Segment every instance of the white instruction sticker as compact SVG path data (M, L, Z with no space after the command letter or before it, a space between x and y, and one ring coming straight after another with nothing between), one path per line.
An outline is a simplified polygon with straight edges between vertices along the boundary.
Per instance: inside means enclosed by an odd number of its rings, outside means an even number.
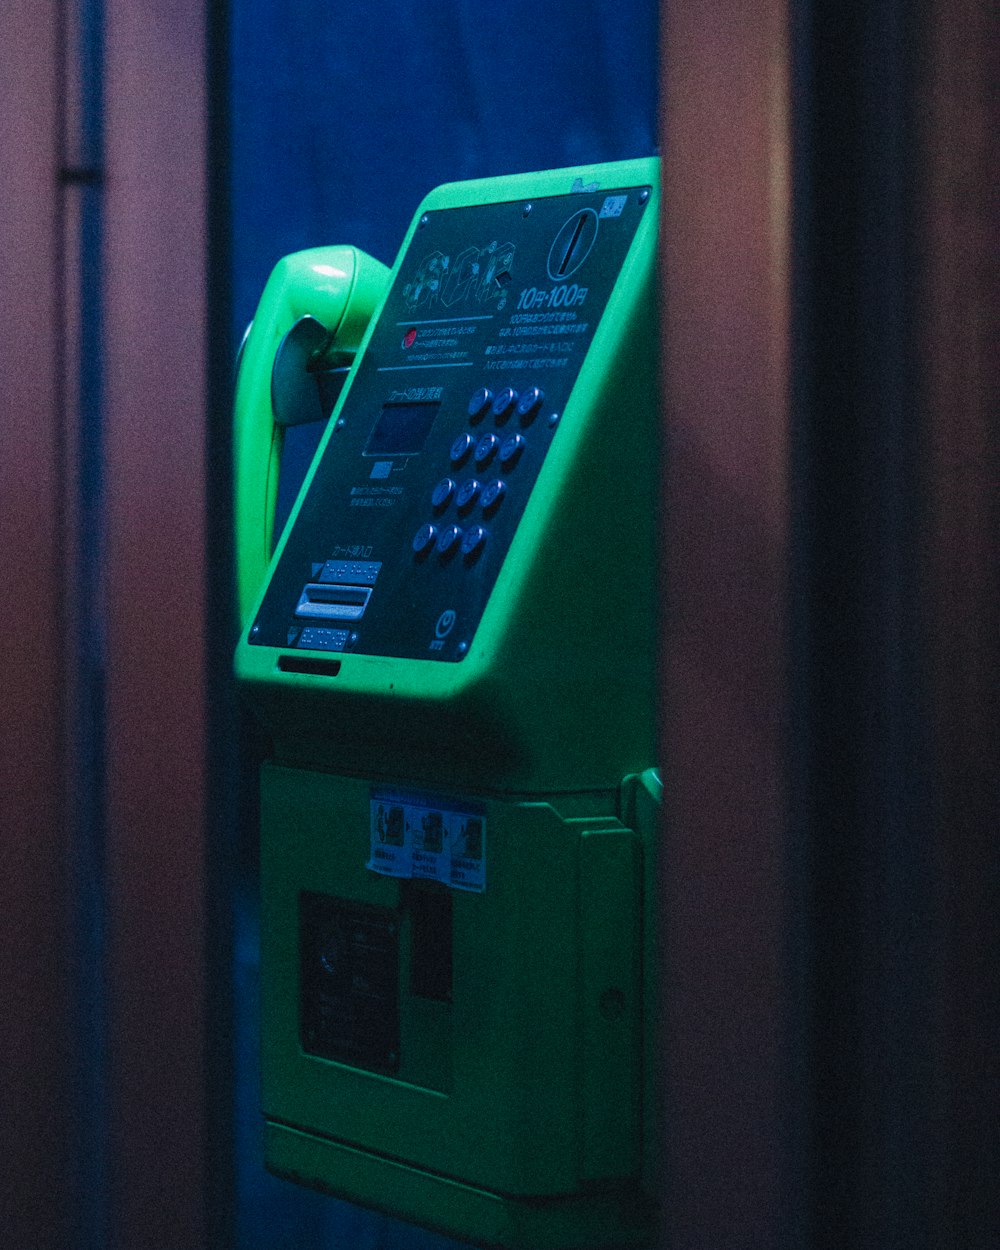
M619 217L622 213L627 202L627 195L620 195L616 196L610 196L606 198L603 204L599 215L601 219Z
M380 874L402 878L415 877L436 880L457 889L480 892L485 890L485 820L480 813L435 803L432 799L374 792L370 804L370 857L366 867Z

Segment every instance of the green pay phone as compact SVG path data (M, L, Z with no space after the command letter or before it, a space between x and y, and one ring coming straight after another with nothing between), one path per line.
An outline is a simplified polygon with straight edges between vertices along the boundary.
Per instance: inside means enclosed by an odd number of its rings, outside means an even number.
M659 164L642 160L443 186L420 205L392 273L351 248L320 248L285 259L269 280L242 354L236 398L237 547L244 630L236 655L237 678L271 739L261 774L262 1056L267 1165L276 1173L478 1244L540 1250L644 1245L651 1237L654 1152L651 1086L651 842L658 788L654 764L654 520L657 471L654 302ZM269 563L277 457L284 425L333 412L293 511Z

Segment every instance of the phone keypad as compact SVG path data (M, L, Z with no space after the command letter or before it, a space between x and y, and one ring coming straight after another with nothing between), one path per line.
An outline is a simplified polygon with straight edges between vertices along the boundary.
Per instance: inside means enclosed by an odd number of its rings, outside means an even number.
M489 515L497 509L507 493L507 486L503 480L495 479L484 488L481 498L481 502L484 514Z
M482 419L492 407L494 399L494 392L486 387L480 387L470 399L467 410L471 421L476 422Z
M522 424L527 425L531 423L537 415L544 400L544 392L537 386L531 386L521 393L516 406L516 413Z
M438 539L438 528L432 524L428 523L422 526L413 537L411 545L414 552L417 557L425 556Z
M442 530L437 539L436 548L439 555L446 556L453 555L462 538L462 529L456 525L451 525Z
M504 478L496 477L484 482L475 476L457 480L447 474L436 483L429 498L435 518L442 518L453 505L466 525L452 524L441 528L432 522L422 525L414 535L411 543L415 558L421 562L434 551L442 564L448 563L459 550L467 567L477 562L488 542L490 529L474 520L477 508L485 521L495 516L508 493L508 484ZM479 434L464 430L452 443L448 454L452 465L457 468L470 459L476 468L487 468L495 458L505 473L513 472L529 448L529 441L521 431L502 436L490 431ZM497 425L504 424L513 413L517 415L523 428L531 423L543 405L544 393L540 387L532 385L519 393L512 387L505 387L495 395L488 387L480 387L469 398L467 409L470 420L475 425L491 412Z
M465 512L473 507L482 489L481 483L476 478L469 478L458 489L456 496L456 504L459 512Z
M506 387L498 393L493 403L491 411L498 424L505 422L518 403L518 393L512 387Z
M456 484L453 479L446 477L440 480L435 487L431 497L432 506L436 512L441 512L447 509L456 493Z
M500 447L500 463L504 468L509 470L517 463L527 444L525 438L520 434L514 434L507 438Z
M452 444L450 451L450 458L453 464L457 466L462 464L465 460L475 444L475 439L470 433L465 432L456 438Z

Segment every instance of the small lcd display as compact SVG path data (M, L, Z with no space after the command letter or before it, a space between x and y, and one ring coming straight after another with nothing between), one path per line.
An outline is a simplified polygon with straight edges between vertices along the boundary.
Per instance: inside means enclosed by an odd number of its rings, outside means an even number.
M421 451L432 425L440 404L433 403L389 404L383 407L370 435L363 454L367 456L386 457L417 454Z

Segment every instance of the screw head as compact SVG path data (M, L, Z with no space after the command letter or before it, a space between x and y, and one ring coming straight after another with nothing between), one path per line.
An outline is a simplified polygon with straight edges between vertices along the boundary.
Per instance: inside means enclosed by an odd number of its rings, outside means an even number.
M642 190L639 194L638 201L641 206L646 204L649 200L650 192L648 188Z
M254 625L250 632L251 636L257 636L260 631L260 625Z
M560 418L560 414L557 412L552 412L547 419L548 428L553 429L558 425Z
M457 652L460 656L464 656L468 652L469 646L468 642L463 641L458 644Z
M533 205L529 202L524 205L523 210L523 216L528 217L531 213L533 209Z
M422 216L419 222L419 228L422 228L426 226L429 220L429 214L425 213Z
M338 430L343 429L346 423L345 419L341 417L337 421L335 425L335 429Z

